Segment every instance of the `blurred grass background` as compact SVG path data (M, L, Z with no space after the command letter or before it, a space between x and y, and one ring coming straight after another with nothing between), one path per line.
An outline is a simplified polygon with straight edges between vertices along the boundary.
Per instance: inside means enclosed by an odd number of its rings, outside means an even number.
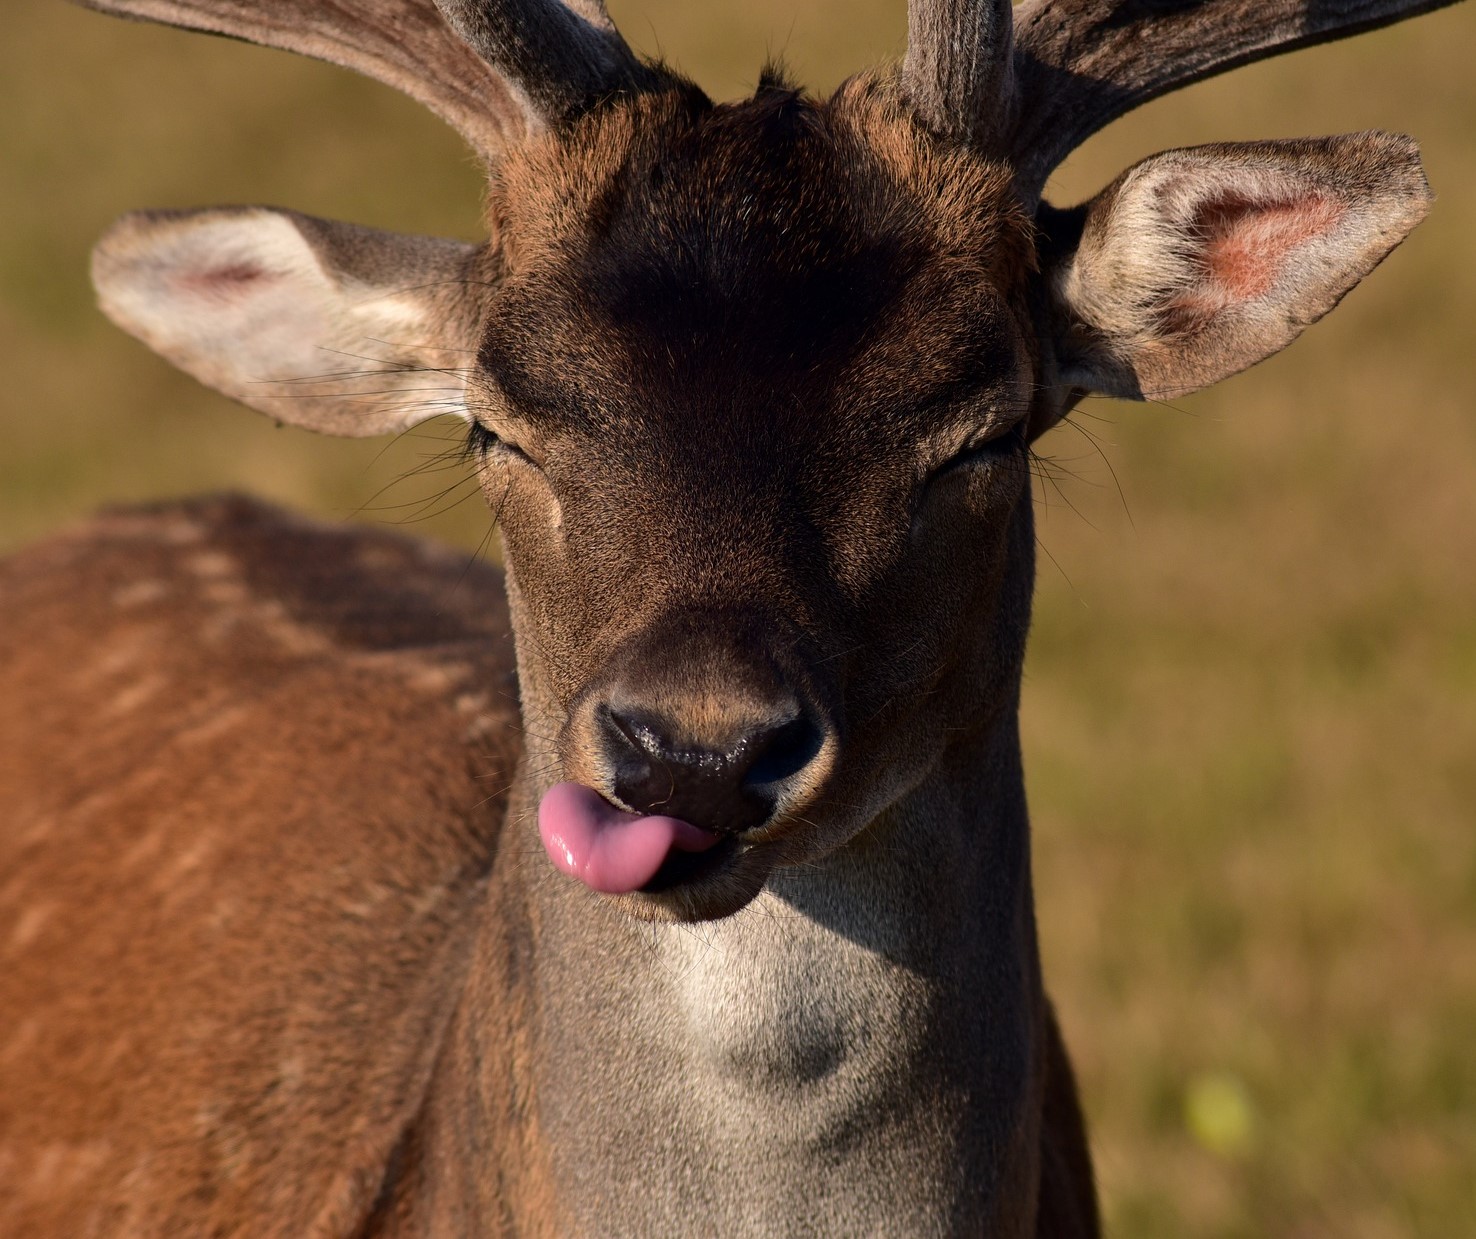
M1476 7L1466 5L1359 39L1243 70L1152 105L1093 141L1059 172L1051 196L1062 202L1091 194L1130 162L1166 146L1383 127L1417 135L1439 200L1430 221L1333 315L1283 356L1202 396L1162 407L1093 402L1042 444L1055 482L1039 488L1043 557L1024 718L1046 970L1082 1080L1112 1235L1373 1239L1476 1234L1476 309ZM236 486L321 512L478 545L488 521L463 474L430 468L456 431L434 427L391 444L323 440L270 425L178 376L94 312L85 273L90 242L125 208L263 201L389 228L476 237L480 188L474 165L450 132L384 87L284 54L97 17L54 0L10 0L0 56L0 427L0 548L14 546L107 502ZM817 90L903 48L903 0L744 1L611 0L630 41L666 55L724 98L750 88L766 55L780 54Z

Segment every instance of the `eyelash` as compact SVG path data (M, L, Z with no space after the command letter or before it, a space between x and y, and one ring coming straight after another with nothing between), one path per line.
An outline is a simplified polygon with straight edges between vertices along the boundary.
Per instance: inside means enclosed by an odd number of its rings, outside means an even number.
M929 483L957 470L969 467L981 461L1011 454L1017 449L1022 427L1017 424L1005 433L983 441L967 448L943 464L929 476ZM479 460L498 447L525 460L530 460L521 450L506 442L479 421L473 419L468 426L465 448L466 455L473 460Z
M474 460L479 459L502 442L489 428L473 418L469 425L466 438L465 449L466 455Z
M472 420L468 428L465 446L465 452L470 461L479 462L494 451L499 451L507 455L516 457L537 468L537 464L521 449L500 437L493 431L477 420Z
M969 446L934 470L928 479L930 483L954 472L988 460L995 460L1015 454L1023 444L1024 421L1015 424L1003 433Z

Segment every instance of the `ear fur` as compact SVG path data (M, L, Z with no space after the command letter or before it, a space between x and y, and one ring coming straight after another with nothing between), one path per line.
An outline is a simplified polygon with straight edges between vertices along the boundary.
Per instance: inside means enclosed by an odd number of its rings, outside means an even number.
M268 208L229 208L190 212L143 213L126 216L111 228L93 252L93 278L102 308L114 322L200 381L279 421L325 433L357 437L400 431L443 412L466 416L463 378L478 344L486 249L457 242L392 234Z
M1426 216L1431 198L1414 142L1406 136L1369 132L1332 138L1217 145L1167 152L1142 161L1078 211L1051 213L1058 235L1047 239L1047 318L1055 350L1058 384L1067 395L1061 413L1085 391L1136 399L1171 399L1209 385L1279 351L1332 308Z

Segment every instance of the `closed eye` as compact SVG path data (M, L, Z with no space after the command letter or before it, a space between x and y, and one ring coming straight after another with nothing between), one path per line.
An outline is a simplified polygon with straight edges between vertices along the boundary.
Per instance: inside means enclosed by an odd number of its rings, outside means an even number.
M990 434L976 436L961 450L931 472L926 480L929 485L946 477L980 467L984 467L1019 454L1025 446L1025 427L1023 418Z
M495 454L517 459L536 468L540 468L537 462L518 446L504 439L484 424L474 418L469 424L464 453L477 464Z

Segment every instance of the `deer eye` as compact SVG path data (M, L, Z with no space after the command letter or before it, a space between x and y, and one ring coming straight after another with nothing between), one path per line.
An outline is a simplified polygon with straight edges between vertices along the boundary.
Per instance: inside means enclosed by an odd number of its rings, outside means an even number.
M979 467L984 467L1016 455L1024 447L1024 424L1022 419L979 432L959 451L932 471L927 478L928 485L953 475Z
M479 420L473 418L468 428L465 451L468 457L474 462L479 463L495 454L517 459L541 471L541 466L521 448L502 437Z

